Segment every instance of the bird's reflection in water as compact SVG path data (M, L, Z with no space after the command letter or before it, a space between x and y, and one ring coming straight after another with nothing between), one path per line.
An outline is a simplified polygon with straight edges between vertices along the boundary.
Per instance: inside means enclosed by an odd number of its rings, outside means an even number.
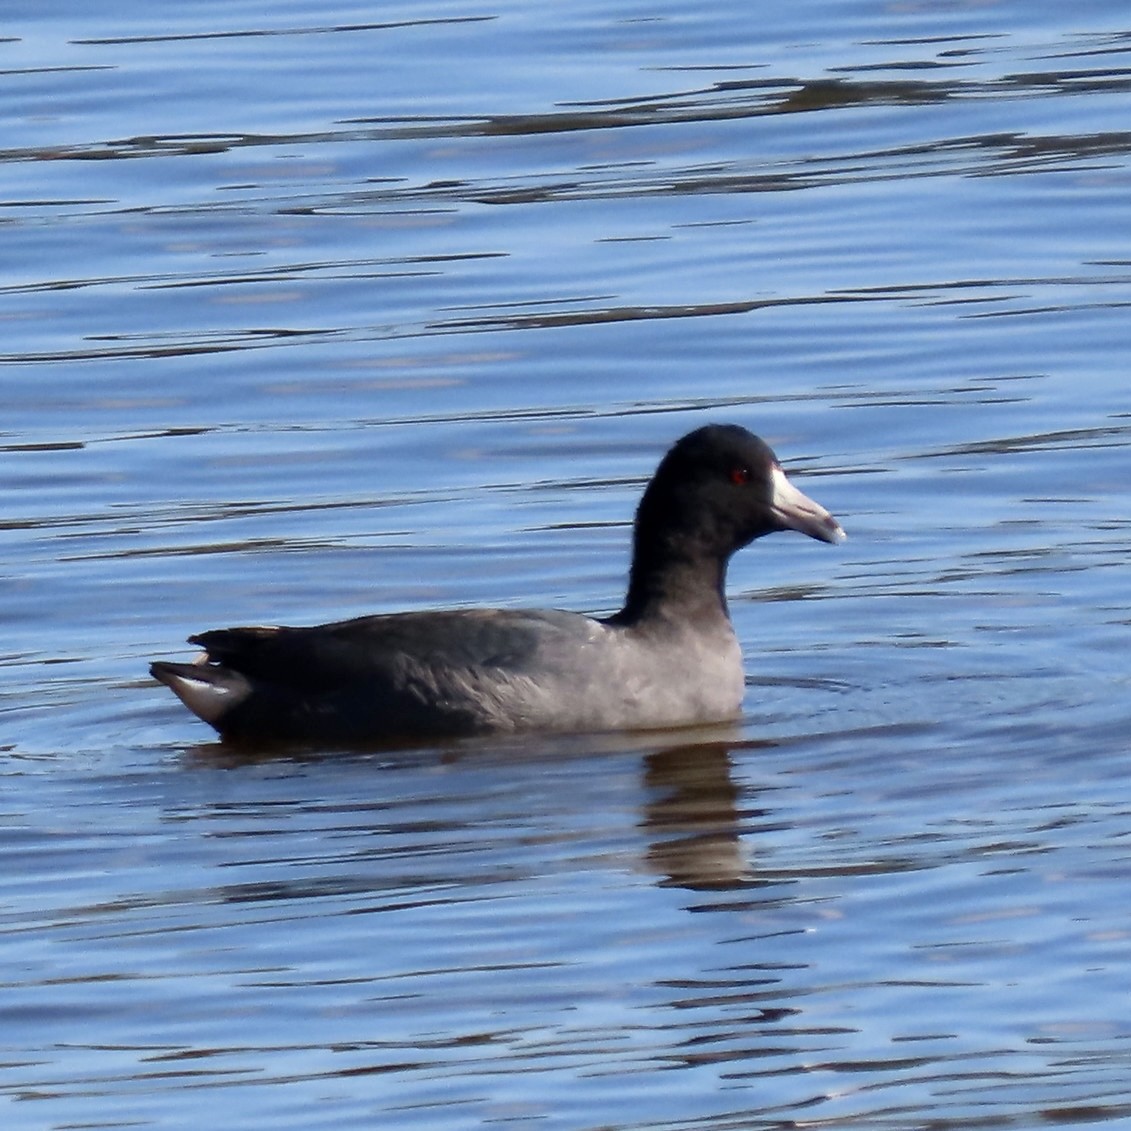
M645 804L642 823L649 842L647 862L664 884L698 890L727 890L749 886L753 877L743 851L741 827L744 820L761 815L760 810L739 810L739 790L733 779L731 753L733 749L766 746L770 743L714 741L663 748L645 756L644 784L649 797Z
M353 751L353 757L375 758L390 768L405 770L415 766L534 766L556 761L580 759L585 765L593 757L638 752L641 759L641 797L637 827L642 833L643 866L663 885L702 891L746 890L761 883L745 853L743 832L765 815L765 811L751 806L750 786L739 787L734 781L732 753L772 746L771 742L745 739L730 725L707 727L684 733L685 741L664 747L642 746L639 734L539 737L537 752L531 750L529 737L458 742L445 747L400 748L394 751ZM342 757L341 752L300 748L245 748L212 741L187 751L189 763L223 770L267 762L316 763ZM476 807L455 823L482 821L482 811ZM513 778L505 777L508 795Z

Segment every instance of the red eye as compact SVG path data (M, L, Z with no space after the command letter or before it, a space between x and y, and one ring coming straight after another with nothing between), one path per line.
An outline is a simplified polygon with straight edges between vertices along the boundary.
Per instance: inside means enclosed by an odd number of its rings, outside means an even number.
M734 485L739 486L748 484L751 478L751 474L748 468L742 465L734 465L730 471L729 476L730 480Z

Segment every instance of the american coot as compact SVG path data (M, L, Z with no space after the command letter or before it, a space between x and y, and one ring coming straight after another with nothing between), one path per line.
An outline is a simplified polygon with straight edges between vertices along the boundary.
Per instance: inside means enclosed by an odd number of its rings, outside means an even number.
M834 517L790 484L771 449L758 437L735 425L709 425L684 436L665 455L642 497L635 518L631 570L624 608L605 620L557 610L485 609L375 615L312 627L244 627L208 631L188 639L206 650L196 663L154 662L150 672L228 740L387 744L478 733L538 729L562 731L663 728L726 720L739 714L744 688L742 657L728 614L723 583L731 554L764 534L790 529L833 544L846 537Z

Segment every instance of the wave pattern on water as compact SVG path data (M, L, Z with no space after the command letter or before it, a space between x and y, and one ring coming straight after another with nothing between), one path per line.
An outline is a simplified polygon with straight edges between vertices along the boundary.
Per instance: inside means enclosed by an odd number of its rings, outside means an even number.
M1121 6L812 4L722 5L495 5L490 12L439 2L358 6L60 6L12 17L0 50L6 133L0 150L4 415L0 423L0 778L2 1096L11 1126L197 1127L204 1100L233 1127L520 1126L698 1131L792 1126L932 1128L1126 1122L1128 804L1126 508L1131 38ZM763 433L850 532L836 551L777 536L736 557L727 589L748 668L744 719L703 733L510 739L412 751L243 756L214 742L144 671L192 632L223 623L306 622L399 608L488 604L614 609L623 589L630 520L643 483L671 439L707 419L734 419Z

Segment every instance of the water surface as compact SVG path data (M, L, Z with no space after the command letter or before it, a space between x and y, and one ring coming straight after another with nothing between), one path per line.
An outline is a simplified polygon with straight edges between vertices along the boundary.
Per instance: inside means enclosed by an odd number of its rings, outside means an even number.
M0 421L0 664L2 1084L6 1127L196 1127L206 1111L233 1127L511 1126L542 1128L1017 1127L1125 1122L1131 1114L1128 937L1128 412L1131 27L1120 4L875 5L829 4L586 3L561 10L451 5L117 5L113 13L66 4L14 14L0 43L3 417ZM373 611L480 604L547 605L607 613L620 603L632 506L665 446L706 420L736 420L768 438L802 486L841 517L851 540L836 550L783 534L740 554L730 572L731 611L747 656L748 695L740 724L701 732L477 742L420 751L238 759L143 673L149 658L188 655L188 633L230 623L309 623Z

